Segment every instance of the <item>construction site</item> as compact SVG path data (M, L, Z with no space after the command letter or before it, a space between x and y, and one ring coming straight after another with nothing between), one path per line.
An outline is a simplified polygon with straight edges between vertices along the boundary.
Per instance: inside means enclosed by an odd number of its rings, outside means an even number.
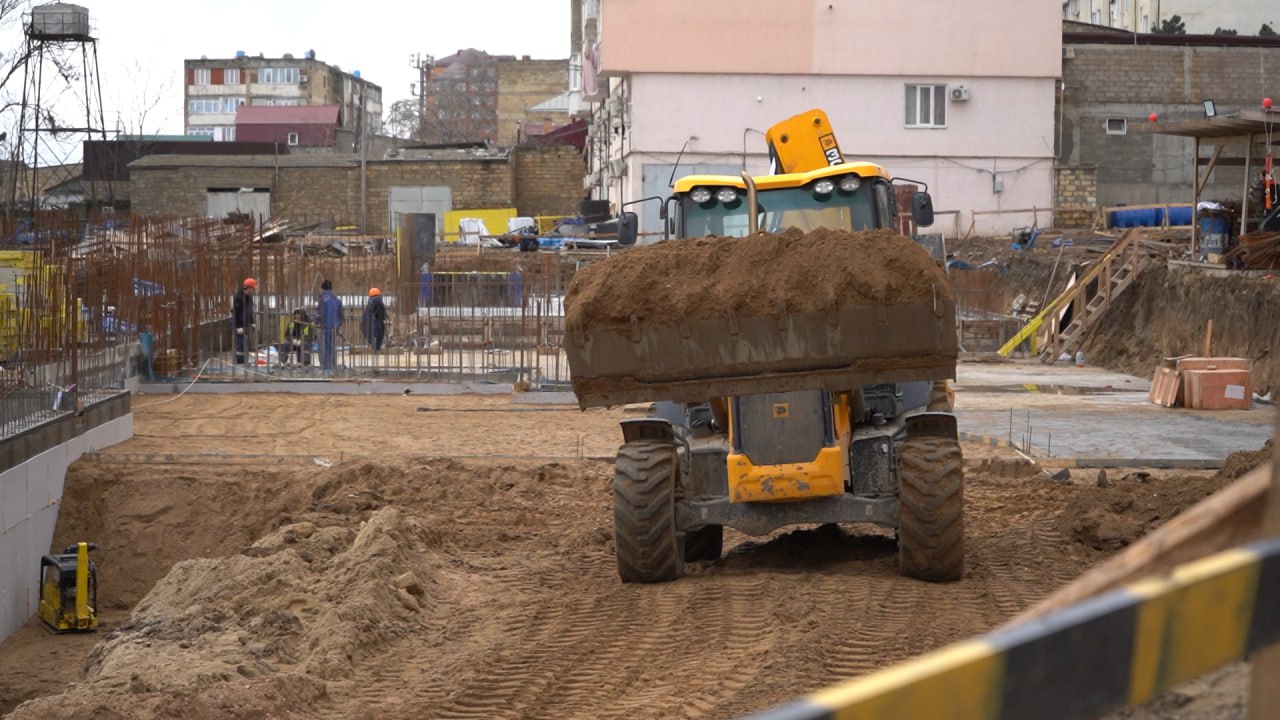
M133 149L130 207L97 202L42 208L32 161L30 197L13 196L0 219L0 718L17 719L497 718L1266 720L1280 716L1280 460L1274 457L1280 365L1280 188L1273 171L1272 99L1226 111L1188 99L1219 76L1251 93L1267 89L1222 68L1280 62L1280 40L1109 32L1024 3L1001 0L1012 24L1027 21L1025 74L965 59L974 80L936 84L940 56L897 62L870 38L865 77L901 75L884 152L855 155L883 129L859 126L860 78L815 61L842 44L815 32L792 58L789 41L765 70L726 70L727 45L689 53L687 75L636 49L696 30L658 27L634 6L574 0L570 93L524 98L525 116L485 116L517 140L401 145L379 158L331 155L235 145L235 124L215 129L228 148L190 152L190 137ZM231 117L209 87L307 84L284 59L238 57L186 62L190 112ZM450 77L533 76L532 63L460 50L445 63L415 57L424 106L445 119ZM1138 107L1089 74L1121 65L1177 68L1174 98ZM529 106L575 111L587 119L529 141ZM682 117L654 99L699 94L722 86L725 99ZM855 27L832 5L805 6L796 27ZM989 98L1037 109L1001 126ZM84 30L47 32L42 42L93 42ZM354 71L362 122L373 89ZM601 61L597 40L612 24L618 42ZM967 49L966 30L938 42Z
M251 228L189 220L119 227L68 253L9 253L30 263L6 312L28 341L7 371L5 430L30 439L53 417L83 417L123 394L132 423L131 438L87 453L65 472L52 548L94 541L96 633L55 636L34 616L0 645L0 710L12 718L437 717L737 717L790 700L836 680L857 677L1006 624L1271 458L1274 326L1255 321L1280 299L1272 269L1218 273L1180 261L1190 228L1043 230L1034 246L980 236L953 243L950 255L960 359L952 386L964 465L964 571L957 581L934 585L899 575L895 532L870 525L819 522L753 536L726 528L722 555L685 565L678 583L619 583L611 501L619 422L652 416L650 402L579 410L566 355L564 296L577 270L636 250L572 250L526 253L505 249L441 248L429 277L399 275L394 251L331 252L333 237L263 237ZM393 319L385 348L375 352L362 341L356 313L347 313L336 370L288 362L278 332L294 307L310 307L319 276L348 297L371 285L385 288ZM1189 386L1163 405L1152 386L1170 357L1249 358L1244 403L1193 406ZM1116 718L1242 718L1250 667L1237 663ZM259 278L260 337L243 365L232 362L229 292L244 277ZM602 293L635 298L648 279L679 270L671 264L589 284L597 324L616 311ZM744 245L740 270L720 268L726 289L756 261ZM760 286L741 301L769 306L772 288ZM704 299L661 301L679 317Z

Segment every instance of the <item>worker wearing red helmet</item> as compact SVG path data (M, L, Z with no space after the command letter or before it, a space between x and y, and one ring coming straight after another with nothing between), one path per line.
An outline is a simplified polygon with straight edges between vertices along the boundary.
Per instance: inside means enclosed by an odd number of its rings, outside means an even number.
M388 315L386 307L379 288L373 286L368 293L369 298L363 314L361 327L366 340L375 352L380 350L384 342Z
M235 364L244 364L246 360L246 352L252 350L256 327L256 320L253 296L259 286L255 278L249 277L244 280L240 289L236 294L233 301L232 316L234 331Z

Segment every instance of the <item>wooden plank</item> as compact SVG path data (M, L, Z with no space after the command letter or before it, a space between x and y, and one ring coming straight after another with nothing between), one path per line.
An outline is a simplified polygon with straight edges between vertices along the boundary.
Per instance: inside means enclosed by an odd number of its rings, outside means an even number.
M1275 682L1280 675L1280 642L1258 652L1252 660L1252 674L1249 700L1247 706L1248 720L1267 720L1280 717L1280 683ZM1280 536L1280 452L1273 451L1270 483L1262 513L1261 536ZM1273 449L1280 441L1280 422L1276 423L1276 438L1273 442Z

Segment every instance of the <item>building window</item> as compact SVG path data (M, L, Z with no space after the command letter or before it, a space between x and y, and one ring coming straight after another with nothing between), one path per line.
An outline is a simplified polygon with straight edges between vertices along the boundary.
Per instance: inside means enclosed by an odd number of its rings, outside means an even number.
M188 128L187 135L195 136L214 137L215 133L215 128L211 127L203 127L193 126Z
M259 70L258 81L264 84L297 84L299 81L299 68L264 68Z
M217 113L224 112L224 98L216 97L190 99L189 104L189 112L194 114L203 113Z
M1124 118L1107 118L1105 124L1106 133L1110 135L1123 135L1127 134L1127 120Z
M236 113L239 107L245 105L245 99L240 97L224 97L224 111L228 113Z
M224 69L223 82L226 85L237 85L241 84L240 75L240 70L237 68L229 68Z
M211 84L211 68L196 68L194 71L194 84L199 85L207 85Z
M235 132L236 128L234 126L222 127L222 141L235 141Z
M291 146L295 146L299 144L299 137L297 132L289 132L287 136L287 144Z
M946 95L947 89L945 85L906 85L906 126L917 128L946 128Z

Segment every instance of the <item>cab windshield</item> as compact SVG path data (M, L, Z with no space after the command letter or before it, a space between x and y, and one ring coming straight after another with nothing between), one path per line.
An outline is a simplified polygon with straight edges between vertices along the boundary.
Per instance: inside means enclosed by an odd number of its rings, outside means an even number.
M876 205L872 194L886 191L866 182L853 192L837 190L826 195L816 195L810 187L802 187L761 191L756 194L759 208L759 230L767 232L780 232L794 227L804 232L820 228L838 229L854 231L878 228ZM726 204L713 197L706 203L696 203L688 195L684 196L684 235L689 238L711 235L726 237L744 237L749 233L746 193L740 190L738 198Z

